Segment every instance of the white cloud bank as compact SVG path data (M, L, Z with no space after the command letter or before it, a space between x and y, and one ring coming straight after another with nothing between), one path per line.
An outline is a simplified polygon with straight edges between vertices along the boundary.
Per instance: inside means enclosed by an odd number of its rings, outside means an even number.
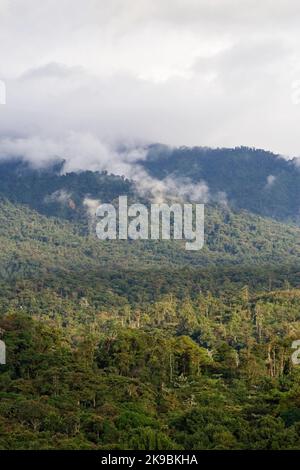
M295 105L295 84L300 78L300 3L295 0L109 0L0 0L0 77L7 84L7 104L0 107L0 158L20 155L39 166L59 156L67 160L66 170L103 169L129 175L135 156L129 153L118 154L117 147L120 143L162 142L171 145L233 146L246 145L269 149L289 156L300 155L299 131L300 105Z

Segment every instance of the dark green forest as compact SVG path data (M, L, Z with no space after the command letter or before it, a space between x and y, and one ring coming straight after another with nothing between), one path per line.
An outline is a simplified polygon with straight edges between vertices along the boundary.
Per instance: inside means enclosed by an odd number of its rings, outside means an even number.
M149 173L157 178L161 179L169 175L180 178L187 177L195 182L202 180L206 182L213 194L224 191L231 206L240 209L245 209L260 215L274 218L278 220L293 221L299 224L300 178L300 163L298 158L288 160L280 156L264 150L246 147L240 147L232 149L220 148L215 149L199 147L190 148L184 147L170 149L168 146L152 145L149 149L146 160L139 162L146 168Z
M95 172L62 174L63 162L43 170L32 170L24 161L1 162L0 169L0 337L6 343L7 363L0 366L0 449L144 449L148 450L179 449L197 450L300 449L300 367L292 362L292 342L300 339L300 280L299 171L296 164L264 152L247 149L174 149L155 146L149 148L148 160L141 162L154 176L161 178L178 172L196 181L205 180L214 191L226 191L229 201L227 206L212 200L205 207L205 247L200 252L188 252L181 241L101 241L95 238L93 220L83 204L88 196L108 203L125 194L133 200L137 197L133 183L123 177ZM277 177L270 196L265 187L267 177L270 173Z
M208 290L193 297L178 298L171 293L145 306L130 302L117 306L120 299L111 297L106 309L89 289L46 288L35 283L19 281L13 288L2 288L0 329L4 334L9 354L7 365L1 366L0 385L0 446L4 449L300 449L299 369L291 363L291 343L300 336L300 290L292 289L266 292L262 294L250 293L246 286L230 296L213 296Z

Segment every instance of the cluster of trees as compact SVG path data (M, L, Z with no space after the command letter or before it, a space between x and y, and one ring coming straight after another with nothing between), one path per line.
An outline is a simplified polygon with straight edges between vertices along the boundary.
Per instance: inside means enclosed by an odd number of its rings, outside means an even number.
M235 213L228 209L212 206L206 207L205 230L206 237L204 249L195 252L185 251L185 241L140 241L125 240L103 241L98 240L93 229L89 235L86 231L85 218L74 222L63 219L43 216L26 207L3 200L0 204L0 241L1 245L0 262L0 278L23 278L35 275L39 277L58 271L75 273L102 270L132 269L139 272L148 268L151 271L165 268L168 272L172 269L185 267L189 268L246 265L248 270L254 265L266 265L273 270L278 264L297 265L300 254L300 229L245 213Z
M28 281L17 300L8 296L1 304L0 330L7 346L8 362L0 371L0 449L250 449L298 449L300 445L300 416L299 387L300 369L291 362L292 340L300 338L300 290L291 289L263 293L250 293L247 287L236 291L235 295L215 296L208 292L200 294L193 298L179 298L169 294L147 305L125 305L100 311L92 300L62 290L59 294L43 287L35 298Z

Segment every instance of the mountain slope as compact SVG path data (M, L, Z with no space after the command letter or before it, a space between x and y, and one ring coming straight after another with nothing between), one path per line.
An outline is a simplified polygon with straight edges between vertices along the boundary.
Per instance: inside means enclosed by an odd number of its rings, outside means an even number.
M201 266L250 264L297 264L300 258L300 229L262 218L246 212L234 213L228 209L211 206L206 207L205 234L205 247L197 252L186 251L184 241L99 241L92 230L91 235L85 235L81 225L41 215L27 207L5 201L0 201L0 241L1 245L0 270L3 276L65 270L69 271L122 268L130 268L140 270L146 267L168 267Z
M298 160L288 161L269 152L244 147L232 149L213 149L197 147L193 148L184 147L171 149L165 146L152 145L148 150L146 160L139 162L154 178L162 179L169 175L180 178L187 177L196 182L201 180L206 182L212 195L216 195L219 191L225 193L228 201L231 206L238 209L245 209L263 216L272 217L278 220L300 222L300 168Z

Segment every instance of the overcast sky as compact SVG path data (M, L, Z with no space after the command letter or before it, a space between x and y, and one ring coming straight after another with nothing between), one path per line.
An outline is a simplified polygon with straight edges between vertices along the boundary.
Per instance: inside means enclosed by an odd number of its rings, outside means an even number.
M245 145L268 149L289 156L300 156L300 4L297 0L0 0L0 79L5 81L7 89L7 105L0 105L0 156L22 154L35 161L45 161L57 154L72 159L71 168L109 166L115 159L111 149L116 143L159 142L171 145L230 146Z

